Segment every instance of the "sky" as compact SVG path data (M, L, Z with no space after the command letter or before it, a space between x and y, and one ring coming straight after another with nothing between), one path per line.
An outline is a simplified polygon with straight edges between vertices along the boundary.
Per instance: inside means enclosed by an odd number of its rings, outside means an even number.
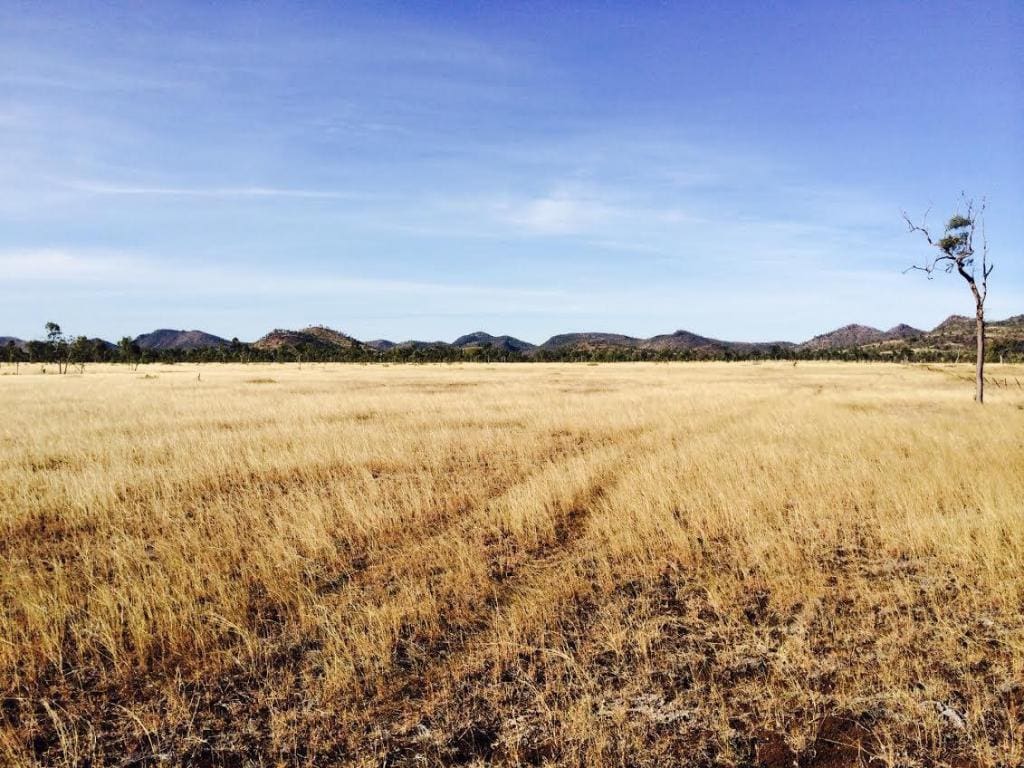
M272 328L325 324L364 339L449 339L478 329L537 342L562 331L609 331L645 336L682 329L729 340L800 340L848 323L932 327L951 313L972 314L970 291L956 276L902 272L928 255L927 247L907 230L900 210L939 226L955 210L960 192L988 199L986 232L994 264L987 310L991 319L1024 313L1024 3L999 0L989 2L457 3L25 3L9 0L0 5L0 334L36 339L51 319L70 333L114 339L160 328L187 328L253 341Z

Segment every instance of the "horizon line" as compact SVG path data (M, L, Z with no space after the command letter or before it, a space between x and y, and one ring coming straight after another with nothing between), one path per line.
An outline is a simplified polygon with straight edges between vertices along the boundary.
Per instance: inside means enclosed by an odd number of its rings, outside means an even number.
M160 327L128 337L134 341L145 336L166 331L176 333L201 333L225 342L237 340L241 343L251 345L276 332L297 333L316 328L325 329L345 336L361 343L386 342L394 344L413 343L450 345L467 336L482 334L495 338L505 337L539 347L560 336L575 335L597 335L616 336L631 340L646 341L660 337L686 333L713 341L735 344L787 344L800 345L845 329L861 328L886 334L902 327L908 327L923 333L930 333L953 319L974 320L968 314L952 313L930 328L921 328L905 323L898 323L886 329L876 326L858 322L851 322L814 335L802 341L786 339L772 339L754 340L728 339L710 336L685 328L681 328L648 336L636 336L615 331L582 330L558 332L539 342L535 342L510 334L496 334L480 329L463 333L449 341L420 339L411 337L397 341L383 337L376 337L363 339L327 324L313 323L295 328L275 327L253 340L244 340L236 336L224 336L198 328L182 328ZM40 338L29 338L0 334L0 339L9 340L25 343L45 340ZM986 320L986 324L1001 323L1024 317L1023 313L1012 314L1000 319ZM91 336L76 333L72 338L83 336L91 340L110 341L102 336Z

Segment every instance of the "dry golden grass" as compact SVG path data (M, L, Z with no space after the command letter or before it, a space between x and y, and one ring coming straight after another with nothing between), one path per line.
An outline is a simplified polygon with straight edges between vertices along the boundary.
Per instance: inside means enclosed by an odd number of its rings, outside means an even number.
M478 366L158 366L136 371L91 365L83 376L0 375L0 763L15 765L401 765L405 764L1021 766L1024 762L1024 395L1024 368L991 367L1010 387L990 387L987 406L973 405L967 367L744 363Z

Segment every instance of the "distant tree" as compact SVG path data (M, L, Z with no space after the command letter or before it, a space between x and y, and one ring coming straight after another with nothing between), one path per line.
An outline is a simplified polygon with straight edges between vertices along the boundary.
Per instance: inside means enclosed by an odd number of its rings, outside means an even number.
M8 363L14 365L16 369L15 373L18 374L20 367L20 352L15 341L13 340L9 340L6 346Z
M141 350L131 337L125 336L120 339L118 343L118 353L122 362L126 363L131 370L136 370L138 366L138 360Z
M229 346L231 358L232 360L244 363L248 362L245 352L246 347L237 337L233 337L230 342L230 346Z
M934 239L926 224L927 212L920 225L914 224L904 211L903 217L907 224L909 233L919 232L935 251L923 264L910 266L906 271L917 270L924 271L930 280L937 268L951 274L955 270L967 283L975 301L976 334L976 401L980 404L984 402L985 324L984 307L987 296L987 280L994 266L988 263L988 249L985 234L984 214L987 201L983 198L979 207L975 208L974 200L962 193L961 198L962 211L956 212L947 222L942 236ZM975 248L975 231L979 224L981 233L980 255Z
M108 361L111 357L111 351L106 342L100 339L95 339L90 342L91 346L91 351L90 356L92 361L99 362Z
M27 345L28 359L29 363L44 362L49 359L50 347L47 342L36 340L30 340Z
M70 345L66 360L66 364L75 364L79 366L80 372L84 372L85 363L94 359L95 350L91 341L85 336L77 336Z
M67 373L68 359L70 349L67 338L63 333L60 325L51 321L46 323L45 326L47 341L52 360L56 362L58 366L58 373Z

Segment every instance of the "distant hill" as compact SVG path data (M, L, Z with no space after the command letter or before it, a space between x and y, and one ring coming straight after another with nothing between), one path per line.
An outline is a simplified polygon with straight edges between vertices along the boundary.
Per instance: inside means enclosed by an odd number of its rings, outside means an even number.
M644 347L652 349L667 349L671 350L686 349L695 349L711 347L724 347L724 343L712 338L704 337L685 330L678 330L673 333L654 336L642 342Z
M589 349L613 347L624 347L628 348L640 346L642 339L619 334L596 332L580 332L556 335L551 337L538 347L542 350L561 350L569 348Z
M923 335L925 331L906 324L897 324L884 333L887 339L909 339L919 337Z
M886 331L862 325L849 325L816 337L797 346L799 352L832 352L843 353L857 351L873 356L903 356L909 348L917 359L926 359L930 356L939 355L948 358L972 352L975 346L975 319L964 315L951 315L929 331L904 324L897 325ZM989 320L986 324L986 338L990 354L996 355L1024 353L1024 316L1018 315L1002 320Z
M393 344L392 349L402 350L417 349L426 349L430 348L445 349L450 348L453 346L443 341L407 340Z
M932 329L931 333L941 335L953 333L973 332L974 328L975 320L966 316L953 314L948 317Z
M537 347L533 344L507 335L493 336L483 331L479 331L458 337L451 345L463 349L471 347L488 347L492 349L508 352L529 352Z
M959 315L951 315L922 337L921 341L936 349L952 350L962 348L966 351L973 350L976 342L976 318ZM986 338L990 348L1013 352L1024 352L1024 315L1017 315L1001 320L990 320L986 322Z
M251 345L255 348L261 350L275 350L283 348L296 348L303 346L324 350L335 349L351 349L362 346L361 342L348 335L325 326L312 326L299 330L275 329Z
M185 351L228 346L230 342L220 337L198 330L183 330L159 329L149 333L137 336L134 341L141 349L162 351L167 350L180 350Z
M684 330L678 330L674 333L655 336L641 342L641 347L647 349L675 351L690 350L699 350L711 353L723 352L727 350L739 352L749 352L757 350L768 350L774 347L783 349L795 346L790 342L781 341L759 342L742 342L728 341L706 337Z
M0 336L0 360L2 360L3 350L6 349L9 343L13 342L15 347L23 351L27 351L29 342L16 337L4 336ZM95 348L101 346L107 350L112 350L116 349L116 345L106 340L96 337L88 338L88 342Z
M728 352L745 354L760 350L767 351L773 348L784 349L795 346L790 342L732 342L706 337L684 330L678 330L673 333L654 336L646 339L610 333L573 333L553 336L538 348L539 351L564 353L570 351L588 352L606 350L636 350L666 353L695 352L700 357L724 355Z
M816 336L798 346L803 349L830 349L852 347L878 342L886 339L886 333L878 328L856 324L850 324L826 333Z
M851 324L817 336L797 346L801 349L833 349L850 348L890 341L922 337L926 332L906 324L899 324L885 331L873 327L856 324Z
M364 346L379 351L386 351L395 347L396 346L395 342L384 339L376 339L362 342Z

